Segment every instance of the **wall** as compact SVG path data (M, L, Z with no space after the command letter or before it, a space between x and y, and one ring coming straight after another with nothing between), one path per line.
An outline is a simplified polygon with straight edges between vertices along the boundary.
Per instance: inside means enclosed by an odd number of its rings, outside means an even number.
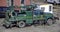
M9 6L11 6L11 1L4 0L0 0L0 8L1 6L4 7L8 7L8 3L10 3ZM21 6L21 0L14 0L13 5L16 6ZM30 0L24 0L24 5L30 5ZM15 10L19 10L19 8L15 8Z
M0 0L0 6L7 6L7 4L6 0Z
M14 6L21 6L21 0L14 0ZM31 1L30 3L31 0L24 0L24 5L30 5ZM15 8L15 10L19 10L19 8Z
M25 0L25 4L24 2L25 5L30 5L31 4L31 0Z
M21 0L14 0L14 6L20 6L21 4ZM24 0L24 5L30 5L30 1L32 0Z
M7 5L7 0L0 0L0 6L7 6L8 4ZM14 6L20 6L21 4L21 0L14 0ZM25 0L24 3L26 5L30 5L30 1L32 0Z

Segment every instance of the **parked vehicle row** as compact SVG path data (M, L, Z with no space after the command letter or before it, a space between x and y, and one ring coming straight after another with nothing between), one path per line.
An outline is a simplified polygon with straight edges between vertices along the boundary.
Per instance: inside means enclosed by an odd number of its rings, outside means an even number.
M46 2L56 4L60 4L60 0L43 0Z

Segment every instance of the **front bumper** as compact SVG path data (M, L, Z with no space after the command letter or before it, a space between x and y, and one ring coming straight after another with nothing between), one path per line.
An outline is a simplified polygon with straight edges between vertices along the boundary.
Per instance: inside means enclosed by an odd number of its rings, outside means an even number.
M55 20L59 20L59 17L54 17Z

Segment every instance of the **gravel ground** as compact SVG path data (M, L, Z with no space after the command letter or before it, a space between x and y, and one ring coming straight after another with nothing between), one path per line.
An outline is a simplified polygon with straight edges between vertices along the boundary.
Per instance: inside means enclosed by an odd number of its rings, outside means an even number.
M34 25L23 28L11 27L13 28L7 29L0 25L0 32L59 32L60 30L60 22L58 20L56 23L50 26L45 25L41 25L35 26ZM0 22L1 22L5 19L0 19ZM0 24L1 24L2 23L0 23Z

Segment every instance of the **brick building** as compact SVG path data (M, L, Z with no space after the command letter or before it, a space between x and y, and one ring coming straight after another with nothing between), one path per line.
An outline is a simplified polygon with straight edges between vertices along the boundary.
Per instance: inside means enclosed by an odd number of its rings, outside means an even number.
M21 6L22 4L26 5L30 5L31 4L31 0L12 0L14 1L10 0L0 0L0 11L5 11L7 8L8 7L12 5L12 1L13 3L13 5L16 6ZM20 10L20 8L15 8L15 10Z
M15 6L20 6L22 4L26 5L30 5L31 4L31 0L13 0L13 4ZM12 0L0 0L0 6L4 6L7 7L9 5L10 6L11 6L11 2ZM8 3L9 3L9 4L8 4Z
M26 5L30 5L31 4L31 0L0 0L0 17L5 17L5 12L8 7L12 5L12 1L13 3L13 5L16 6L21 6L22 4ZM15 8L15 11L19 11L21 9L19 8Z
M0 6L7 6L7 4L6 0L0 0Z

